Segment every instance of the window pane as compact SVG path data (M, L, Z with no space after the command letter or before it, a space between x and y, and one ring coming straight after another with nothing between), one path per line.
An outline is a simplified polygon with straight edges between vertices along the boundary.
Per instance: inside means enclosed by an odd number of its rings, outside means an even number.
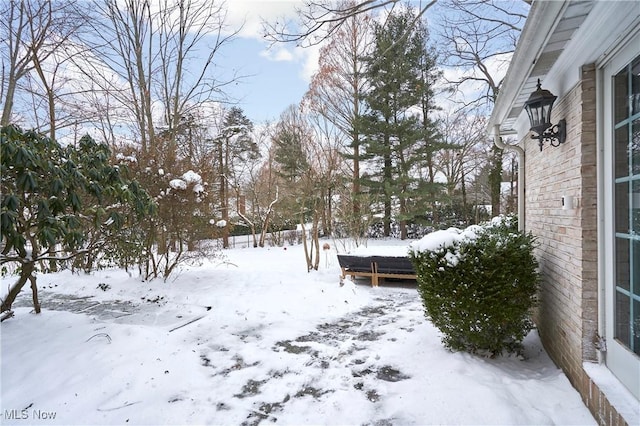
M630 347L630 302L628 296L620 292L616 292L616 301L615 326L616 332L615 337L622 342L625 346Z
M619 233L629 233L629 182L623 182L615 184L615 210L616 232Z
M616 238L616 286L629 291L630 285L630 249L629 240L624 238Z
M638 119L633 121L631 136L631 149L633 165L633 174L640 174L640 119ZM625 129L628 126L624 126Z
M631 208L632 208L631 215L632 213L631 220L632 220L631 225L632 232L640 236L640 180L634 180L632 183L632 193L631 195L632 199Z
M640 113L640 57L637 57L631 65L632 81L631 101L632 107L632 114Z
M629 154L628 126L625 125L615 131L615 176L616 178L629 176Z
M633 313L633 318L634 318L632 326L633 326L633 330L632 330L634 338L633 347L635 353L640 355L640 301L634 300L633 304L634 308Z
M625 287L621 286L621 287L638 295L640 295L640 241L633 240L632 260L633 264L632 268L633 272L633 289L630 289L629 284Z
M617 123L623 120L629 116L628 111L629 90L628 89L628 67L624 70L615 76L614 81L614 123Z
M619 284L616 285L629 291L634 295L640 299L640 241L633 241L633 255L632 253L633 261L633 287L634 288L630 289L628 283L626 287Z

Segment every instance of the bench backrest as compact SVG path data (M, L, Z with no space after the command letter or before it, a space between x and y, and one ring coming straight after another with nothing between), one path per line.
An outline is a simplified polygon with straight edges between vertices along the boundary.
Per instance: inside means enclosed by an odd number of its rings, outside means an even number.
M338 255L338 260L341 268L356 272L372 272L372 257L355 256L347 255Z
M414 274L415 271L409 257L379 256L364 256L338 255L338 260L341 268L356 272L372 272L371 267L372 262L376 263L378 272L383 273Z
M411 262L410 258L406 257L398 257L378 256L374 256L372 261L376 262L378 272L382 273L386 273L409 274L415 274L415 271Z

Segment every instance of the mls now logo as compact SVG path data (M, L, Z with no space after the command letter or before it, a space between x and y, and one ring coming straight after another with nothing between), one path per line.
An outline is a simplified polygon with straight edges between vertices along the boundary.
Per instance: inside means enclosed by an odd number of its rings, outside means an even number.
M12 410L4 410L3 414L4 420L26 420L30 419L35 420L52 420L56 418L57 413L53 411L34 410L30 411L26 409L20 410L14 409Z

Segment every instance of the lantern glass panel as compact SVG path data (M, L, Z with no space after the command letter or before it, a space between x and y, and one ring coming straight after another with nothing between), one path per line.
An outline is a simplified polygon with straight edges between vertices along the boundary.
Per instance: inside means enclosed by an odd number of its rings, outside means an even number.
M537 128L540 123L540 112L538 103L533 105L528 105L526 106L526 110L528 115L531 126L531 128Z
M554 102L552 102L547 105L543 105L543 115L542 119L544 120L541 124L547 124L546 128L547 127L549 127L551 122L551 111L553 103Z

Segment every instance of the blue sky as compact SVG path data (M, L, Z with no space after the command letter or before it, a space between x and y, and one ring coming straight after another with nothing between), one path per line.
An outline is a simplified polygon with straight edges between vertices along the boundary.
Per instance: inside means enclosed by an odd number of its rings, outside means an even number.
M299 103L308 88L311 77L316 68L319 48L302 49L290 44L278 44L271 46L263 39L262 20L272 21L284 18L295 19L295 6L300 7L303 3L298 0L227 0L229 27L237 29L242 26L240 33L221 52L219 65L228 72L232 70L245 77L225 89L227 94L238 100L238 104L244 111L246 116L256 124L262 123L267 120L276 121L280 115L289 105Z
M228 94L239 101L238 106L244 110L246 116L256 123L260 123L268 120L275 121L288 106L299 102L308 88L309 82L308 78L304 75L305 65L303 56L293 57L287 60L282 59L278 60L267 56L264 43L258 40L250 38L239 38L231 43L226 49L232 52L225 55L225 68L231 67L244 77L226 89Z
M228 71L232 70L247 77L225 88L226 94L238 100L238 104L256 125L268 120L277 121L280 115L289 105L299 103L308 88L312 75L316 71L320 47L300 48L292 44L276 44L271 46L263 38L262 23L265 19L270 22L296 19L295 8L305 6L301 0L227 0L228 13L227 22L230 28L242 28L235 40L231 41L221 53L218 64ZM505 74L508 58L496 57L485 63L490 69L500 70L493 73L498 77ZM456 98L462 98L469 95L473 98L478 90L485 90L484 86L470 83L461 90L468 93L456 93ZM444 10L436 3L435 7L427 11L426 18L435 22ZM457 80L462 72L469 73L460 69L444 68L445 76L450 80ZM412 0L409 2L419 7L424 6L426 0ZM446 110L451 105L448 98L441 100Z

